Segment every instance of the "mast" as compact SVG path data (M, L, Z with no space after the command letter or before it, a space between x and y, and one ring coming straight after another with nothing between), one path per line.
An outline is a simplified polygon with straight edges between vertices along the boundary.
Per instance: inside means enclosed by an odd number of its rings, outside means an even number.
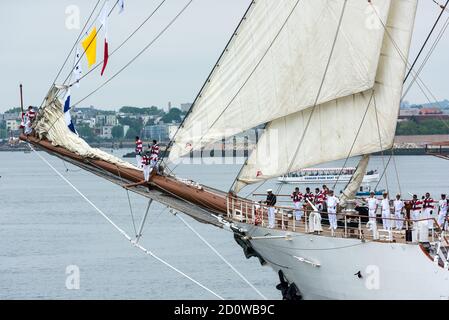
M23 104L23 87L21 83L20 86L20 94L21 110L22 115L24 111Z

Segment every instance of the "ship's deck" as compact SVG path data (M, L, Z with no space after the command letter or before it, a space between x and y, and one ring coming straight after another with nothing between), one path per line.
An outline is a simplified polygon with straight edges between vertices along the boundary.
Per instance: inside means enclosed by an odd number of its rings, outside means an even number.
M420 219L416 220L408 219L408 214L403 215L403 219L397 219L392 215L385 221L393 227L389 229L383 227L383 222L381 216L377 215L376 219L372 218L369 224L370 218L366 215L357 211L342 211L337 214L337 230L330 230L328 216L326 212L320 212L312 210L302 210L302 216L300 220L296 220L295 213L295 208L292 206L275 206L275 223L272 229L287 231L295 233L307 233L330 237L349 238L390 243L404 243L415 244L419 242L434 242L439 240L443 241L443 245L449 246L449 243L434 217ZM227 218L235 222L239 222L269 228L268 207L256 201L242 201L241 199L229 197L227 202L228 206ZM403 226L401 230L396 230L396 223L401 222ZM428 230L427 234L421 230Z

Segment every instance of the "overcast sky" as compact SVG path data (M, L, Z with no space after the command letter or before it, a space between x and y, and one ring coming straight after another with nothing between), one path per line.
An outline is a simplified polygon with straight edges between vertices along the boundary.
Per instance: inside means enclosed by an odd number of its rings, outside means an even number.
M143 55L132 65L100 91L84 102L83 106L93 105L108 109L115 109L124 105L145 106L156 105L164 107L171 101L174 106L184 102L192 102L249 4L251 0L194 0L192 4L168 31ZM39 105L78 35L80 30L66 28L67 17L66 10L72 5L78 6L81 15L80 28L84 23L97 0L18 0L12 1L0 0L0 22L2 38L0 42L0 112L19 105L18 86L22 82L24 86L25 105ZM128 44L110 59L105 76L101 78L98 69L82 81L81 87L72 90L73 101L77 101L95 88L127 62L157 34L188 1L184 0L168 0L161 9ZM125 0L126 8L124 14L113 13L109 21L109 42L111 51L126 38L135 27L143 21L161 0ZM438 99L449 98L447 76L449 68L449 35L445 34L433 56L422 74L422 78ZM439 7L430 0L420 0L412 45L411 57L415 56L440 11ZM415 87L405 99L415 103L426 102L424 95ZM59 80L64 80L70 70L68 66ZM102 45L100 41L98 51L98 59L102 56ZM449 14L445 13L440 24L442 26ZM83 71L87 72L87 66L83 63Z

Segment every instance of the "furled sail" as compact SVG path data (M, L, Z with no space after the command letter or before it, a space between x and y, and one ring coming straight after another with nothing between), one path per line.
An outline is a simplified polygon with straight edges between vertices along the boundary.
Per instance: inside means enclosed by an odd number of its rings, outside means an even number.
M353 156L372 153L391 148L393 144L408 53L410 45L417 4L417 0L394 0L391 4L388 20L385 24L388 32L384 39L375 85L372 89L350 96L337 99L273 121L268 125L258 144L242 170L234 187L237 191L246 185L255 183L287 173L318 164Z
M49 92L44 103L44 107L40 109L36 120L33 124L33 128L36 134L40 139L45 138L50 141L53 145L62 147L84 158L99 159L126 168L139 170L136 167L99 149L90 147L86 142L77 135L70 131L65 120L62 103L57 97L60 90L54 86Z
M373 22L374 11L367 1L355 0L259 0L254 1L199 95L186 119L177 134L170 153L170 160L174 161L191 150L198 150L212 142L232 136L243 131L302 110L314 105L323 77L341 14L344 11L340 34L333 55L333 60L339 62L331 64L324 81L318 103L322 103L367 90L373 87L385 30ZM378 13L383 19L387 19L390 8L390 0L373 0Z
M354 199L359 189L359 188L363 181L365 174L366 174L370 156L368 155L363 155L358 165L356 170L350 180L345 189L340 197L340 206L345 207L346 201L350 199Z

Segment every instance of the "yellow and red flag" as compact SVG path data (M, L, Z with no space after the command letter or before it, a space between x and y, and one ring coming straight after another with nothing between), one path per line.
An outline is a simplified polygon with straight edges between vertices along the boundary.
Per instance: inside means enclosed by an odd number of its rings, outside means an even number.
M88 36L82 41L82 45L84 49L88 63L89 68L96 63L96 52L97 42L96 40L97 36L97 32L96 27L94 27Z

